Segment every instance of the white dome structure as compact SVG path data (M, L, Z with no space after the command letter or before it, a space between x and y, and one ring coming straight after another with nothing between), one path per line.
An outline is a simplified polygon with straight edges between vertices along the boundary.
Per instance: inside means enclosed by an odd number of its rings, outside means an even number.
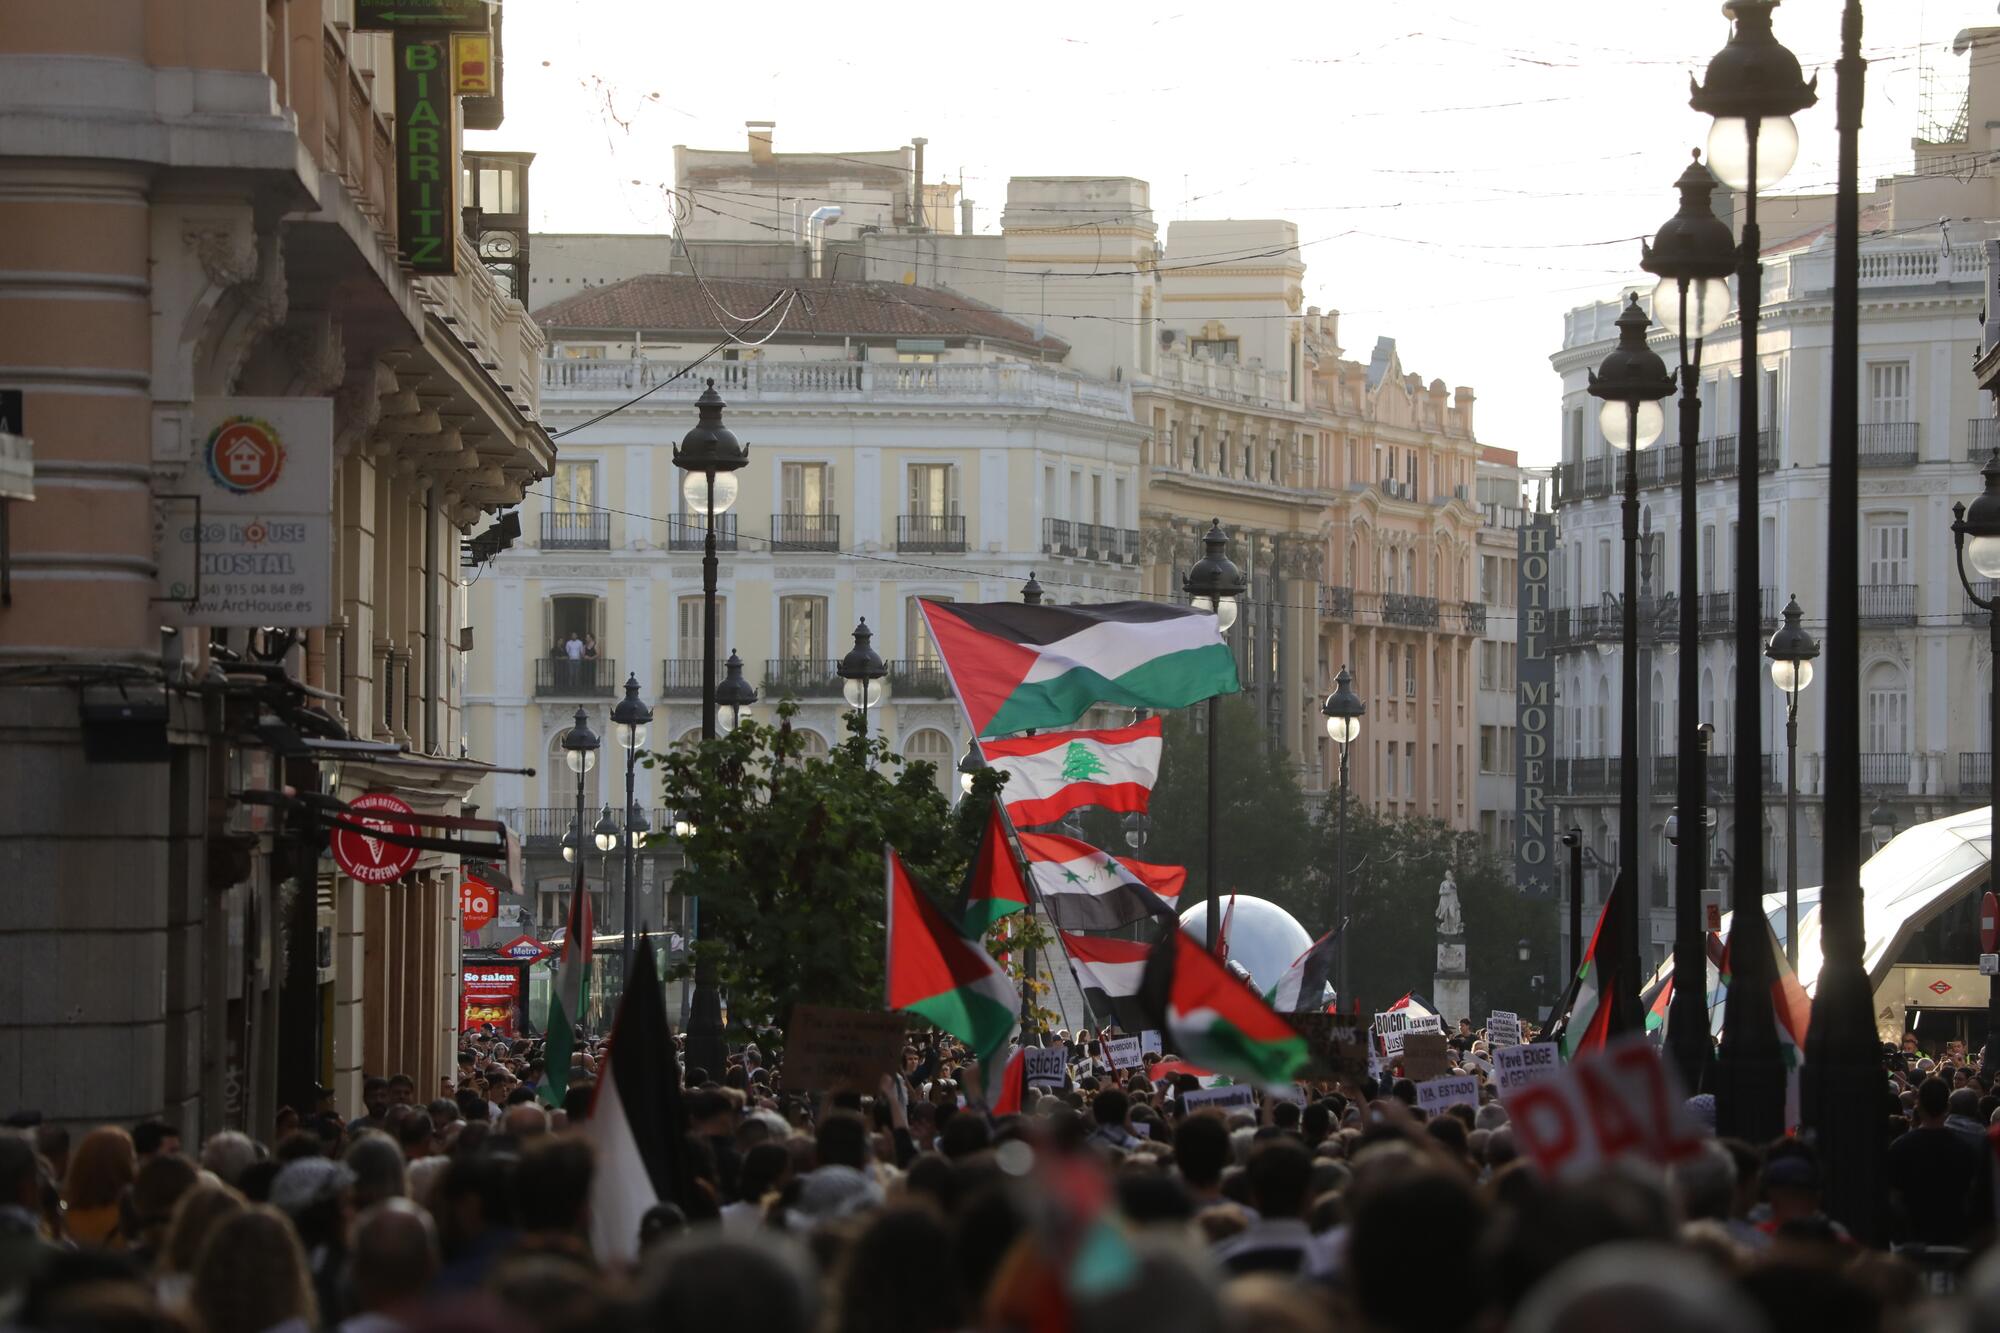
M1259 993L1267 993L1312 943L1312 937L1292 915L1268 900L1239 894L1234 896L1234 914L1231 918L1231 897L1225 894L1220 900L1220 919L1227 920L1226 939L1230 960L1241 964L1249 971ZM1206 944L1207 903L1205 899L1182 912L1180 926L1194 938Z

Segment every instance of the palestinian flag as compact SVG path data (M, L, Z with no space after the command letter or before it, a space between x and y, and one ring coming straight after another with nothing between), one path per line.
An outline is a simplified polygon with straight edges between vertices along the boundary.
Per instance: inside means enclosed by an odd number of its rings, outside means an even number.
M1613 901L1624 888L1620 878L1603 906L1569 996L1559 1045L1564 1061L1574 1060L1580 1052L1601 1050L1610 1035L1611 1006L1604 981L1608 960L1600 960L1597 952Z
M1069 726L1095 703L1159 709L1177 708L1239 689L1234 656L1218 629L1216 617L1187 607L1141 601L1077 605L1027 605L1021 602L951 603L924 598L919 603L954 689L979 738Z
M959 915L965 934L976 940L982 938L999 920L1028 908L1028 891L1008 841L1001 803L996 799L991 805L989 817L972 865Z
M885 846L887 893L887 1009L913 1011L965 1043L979 1061L988 1061L1018 1032L1018 996L1005 973L977 942L966 938L932 902L914 886L894 849Z
M1795 1128L1802 1123L1802 1079L1807 1031L1811 1014L1811 1002L1787 959L1767 916L1766 925L1775 965L1775 974L1771 989L1775 1025L1782 1059L1787 1070L1786 1127Z
M980 748L989 765L1008 775L1001 792L1010 820L1018 829L1054 823L1078 808L1096 806L1118 813L1145 813L1157 778L1162 748L1162 721L1157 716L1122 728L1049 732L1033 736L982 742Z
M1109 937L1059 932L1059 937L1069 957L1088 1006L1097 1022L1109 1021L1125 1032L1140 1032L1149 1026L1146 1011L1139 999L1145 967L1152 945Z
M1661 981L1650 994L1642 995L1642 1003L1646 1012L1644 1030L1649 1035L1665 1032L1670 1016L1672 998L1674 991L1674 974L1669 970L1664 975Z
M1247 986L1230 974L1192 936L1177 928L1152 948L1142 981L1142 1002L1156 1019L1166 1047L1193 1063L1235 1080L1285 1090L1304 1072L1310 1059L1306 1040Z
M989 1084L986 1090L988 1096L990 1113L995 1116L1021 1114L1025 1081L1025 1049L1016 1045L1003 1066L997 1083Z
M1291 964L1267 997L1274 1010L1281 1013L1316 1012L1322 1009L1337 1013L1337 999L1331 1008L1323 1000L1330 982L1338 952L1338 940L1343 927L1337 927L1317 940Z
M1186 880L1185 869L1123 860L1075 839L1053 834L1020 833L1019 840L1040 904L1054 926L1063 930L1108 931L1155 915L1169 917Z
M588 993L593 931L590 897L583 880L582 866L579 860L561 951L550 996L544 1047L545 1073L539 1092L542 1100L552 1107L561 1105L566 1095L576 1024L582 1020Z
M684 1149L687 1124L680 1088L681 1076L650 940L641 940L634 954L634 974L623 992L583 1133L596 1149L596 1167L591 1176L589 1210L592 1249L600 1262L637 1260L639 1224L648 1209L665 1200L686 1207L694 1189L691 1166Z

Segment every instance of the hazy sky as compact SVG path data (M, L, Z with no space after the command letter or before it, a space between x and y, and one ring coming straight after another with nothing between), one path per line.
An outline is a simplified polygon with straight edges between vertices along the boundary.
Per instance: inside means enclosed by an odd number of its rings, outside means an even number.
M877 8L767 0L758 5L676 5L657 0L506 0L507 123L501 132L468 136L481 146L537 151L532 184L536 230L641 232L667 229L673 145L740 148L746 119L775 119L779 151L876 151L928 136L926 174L964 180L982 231L995 230L1009 175L1124 174L1149 179L1159 219L1277 217L1299 224L1308 303L1339 309L1346 352L1365 361L1378 335L1396 337L1406 369L1477 390L1479 438L1545 462L1557 452L1557 380L1549 368L1565 310L1639 278L1637 241L1674 212L1673 182L1709 124L1687 106L1687 81L1728 37L1716 0L1445 0L1131 4L1113 0ZM1963 92L1967 61L1949 48L1961 27L2000 22L1993 0L1873 0L1866 6L1869 91L1861 153L1864 180L1909 166L1909 142L1928 116L1949 122ZM1787 0L1776 13L1776 32L1821 79L1819 105L1800 116L1801 156L1779 191L1831 191L1836 149L1832 107L1841 0Z

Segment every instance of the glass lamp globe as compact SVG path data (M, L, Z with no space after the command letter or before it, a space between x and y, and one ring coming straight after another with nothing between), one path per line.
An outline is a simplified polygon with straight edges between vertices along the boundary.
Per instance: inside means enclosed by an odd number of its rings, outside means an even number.
M1325 722L1327 733L1332 740L1343 745L1351 742L1357 737L1361 727L1360 718L1344 717L1328 717Z
M1706 278L1689 281L1687 297L1688 337L1706 337L1718 331L1731 313L1732 300L1727 281L1720 278ZM1653 295L1653 310L1659 321L1670 329L1677 329L1680 313L1679 279L1668 277L1657 282Z
M971 773L960 773L959 778L959 783L962 793L969 794L973 786L975 774Z
M1972 536L1965 542L1965 551L1968 565L1982 578L1989 579L2000 578L2000 536Z
M1237 620L1239 609L1239 600L1231 595L1216 599L1201 594L1191 599L1194 608L1205 613L1210 613L1216 616L1219 630L1227 632Z
M848 679L843 682L843 695L850 708L859 709L865 706L872 709L881 706L888 698L890 691L886 677L872 680Z
M1600 409L1600 426L1609 444L1616 449L1624 450L1633 447L1628 439L1629 405L1622 401L1607 398ZM1643 449L1658 440L1663 432L1665 423L1664 413L1658 401L1643 401L1638 404L1637 419L1638 436L1637 447Z
M587 773L594 768L597 756L595 749L581 750L565 750L565 759L570 771L578 774Z
M673 831L676 838L683 840L690 839L696 833L696 826L691 820L677 816L673 823Z
M732 706L727 705L718 707L715 722L715 729L718 737L728 734L743 722L752 719L752 710L746 706Z
M682 487L683 500L689 513L704 516L726 513L736 501L739 491L739 482L734 472L720 472L713 474L713 497L711 509L710 474L699 472L686 472L683 478Z
M614 723L613 731L621 747L629 750L643 747L647 739L649 729L643 724Z
M600 852L608 853L617 847L619 840L619 835L615 832L599 832L594 835L594 842Z
M1732 189L1743 190L1748 186L1749 121L1742 117L1717 117L1713 122L1706 146L1706 164L1719 181ZM1790 116L1763 117L1759 124L1757 140L1757 191L1762 193L1784 178L1796 161L1800 145L1796 127Z
M1773 684L1782 692L1789 693L1806 689L1814 680L1814 669L1810 660L1794 662L1775 658L1770 665L1770 673Z

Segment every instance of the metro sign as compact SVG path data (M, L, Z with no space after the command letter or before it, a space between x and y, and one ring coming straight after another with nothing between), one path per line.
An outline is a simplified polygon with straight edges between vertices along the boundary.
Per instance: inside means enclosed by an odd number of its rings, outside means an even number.
M1929 985L1928 989L1941 996L1953 989L1950 983L1942 979L1938 979Z
M503 956L530 963L538 961L548 956L549 951L541 942L531 935L522 935L500 947L498 951Z
M418 848L390 842L382 838L344 828L334 829L330 840L332 854L341 871L359 883L384 884L395 881L414 867L418 857ZM419 836L416 824L395 819L394 815L413 816L414 809L400 798L384 793L367 793L348 804L348 822L364 829L410 837Z

